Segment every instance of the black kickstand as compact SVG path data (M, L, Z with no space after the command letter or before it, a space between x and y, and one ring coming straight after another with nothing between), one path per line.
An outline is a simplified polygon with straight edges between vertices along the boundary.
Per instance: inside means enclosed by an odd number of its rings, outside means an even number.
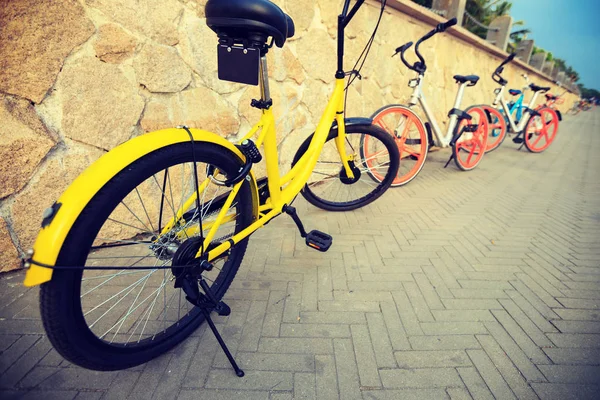
M454 154L452 153L450 157L444 166L445 169L453 159L454 158Z
M229 315L231 311L230 307L223 302L217 300L206 282L203 278L200 278L199 283L204 292L205 293L197 293L197 299L190 299L188 295L187 299L195 305L202 311L209 326L235 372L238 377L242 377L245 375L244 371L240 369L225 343L217 329L210 315L212 310L215 310L219 315L224 316Z

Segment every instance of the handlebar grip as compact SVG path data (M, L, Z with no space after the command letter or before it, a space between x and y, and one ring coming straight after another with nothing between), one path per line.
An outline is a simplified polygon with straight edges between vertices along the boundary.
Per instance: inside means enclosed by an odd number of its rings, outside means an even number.
M437 25L436 30L438 32L443 32L450 27L451 27L457 24L457 18L453 18L444 23L441 23Z
M506 62L510 62L511 61L515 58L516 54L517 53L511 53L506 60Z
M395 49L396 53L403 52L405 51L413 45L413 42L411 41L407 43Z

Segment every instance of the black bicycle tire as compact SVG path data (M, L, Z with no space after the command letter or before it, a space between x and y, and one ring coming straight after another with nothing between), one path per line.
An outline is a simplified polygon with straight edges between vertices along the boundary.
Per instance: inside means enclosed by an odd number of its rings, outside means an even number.
M399 152L394 140L387 132L377 126L364 124L346 125L346 134L361 133L367 133L374 136L384 144L389 153L390 159L390 167L385 179L376 186L375 189L363 197L352 202L341 203L331 202L320 198L313 193L308 185L305 185L301 191L302 196L311 204L319 208L329 211L351 211L366 206L381 196L390 187L392 182L398 171L399 163ZM293 159L292 166L301 158L308 148L314 134L313 133L301 144ZM336 138L338 133L337 126L332 127L326 140L326 142Z
M411 182L417 177L422 170L425 164L430 147L428 135L426 126L422 123L423 127L424 137L420 140L425 140L427 144L427 150L423 154L423 161L421 165L411 178L406 181L399 184L394 184L392 181L391 187L399 187L404 186ZM386 110L390 108L401 108L406 109L416 115L417 114L412 111L407 106L399 104L391 104L384 106L374 112L371 117L374 122L377 116L377 115ZM368 175L375 181L380 181L375 177L367 170ZM423 122L418 117L419 122ZM362 150L362 142L361 144L361 152ZM400 160L400 164L403 162Z
M109 345L94 335L88 327L82 312L79 300L80 282L83 271L80 269L72 271L62 269L54 271L52 279L40 286L40 308L43 324L49 338L55 349L67 360L82 367L95 370L119 370L142 364L160 355L174 347L195 331L204 321L204 314L197 307L189 320L168 337L150 346L128 348ZM78 253L72 249L89 248L103 222L103 216L110 213L116 207L113 192L120 190L125 195L136 186L140 176L147 171L159 171L167 164L171 165L181 157L184 162L192 162L190 142L172 145L150 153L135 161L116 175L98 192L81 213L67 236L58 256L57 265L82 265L82 257L86 256L87 249ZM218 165L220 170L232 175L236 173L242 163L240 159L227 149L213 144L195 142L195 157L198 162L205 161L213 162ZM248 242L247 238L235 245L228 261L227 271L214 293L218 299L222 298L235 276L244 256ZM240 205L241 224L235 228L237 232L250 224L253 217L252 200L249 183L245 182L240 189L237 200ZM223 273L219 273L218 281Z

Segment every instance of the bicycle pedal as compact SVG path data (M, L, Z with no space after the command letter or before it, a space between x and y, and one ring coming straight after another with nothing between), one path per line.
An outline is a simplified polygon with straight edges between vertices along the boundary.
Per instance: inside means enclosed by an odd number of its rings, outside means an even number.
M306 245L319 251L323 252L327 251L330 247L332 243L333 239L330 235L317 230L313 230L307 234L305 239Z
M523 138L519 137L516 137L512 139L514 143L523 143Z

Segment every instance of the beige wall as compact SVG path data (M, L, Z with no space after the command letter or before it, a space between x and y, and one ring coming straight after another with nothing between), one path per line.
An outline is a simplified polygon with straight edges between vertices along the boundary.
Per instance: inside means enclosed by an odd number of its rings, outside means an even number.
M249 107L250 99L258 97L257 88L218 81L216 73L216 36L206 27L203 17L203 1L167 0L82 0L77 2L64 0L15 0L0 3L0 20L8 22L0 34L0 181L0 270L19 267L18 254L31 246L39 228L42 213L80 172L104 152L132 137L151 130L182 124L204 128L232 138L248 129L260 113ZM335 27L341 1L277 0L278 4L295 19L297 35L282 49L274 48L269 52L271 87L278 123L282 165L288 166L299 144L315 128L331 88L335 66ZM394 48L425 33L439 18L408 3L391 0L360 80L349 92L348 116L368 116L384 104L405 102L409 93L406 82L412 76L397 58L390 58ZM429 68L426 76L425 93L439 121L443 122L455 96L454 74L479 74L482 78L477 87L467 89L463 106L491 102L495 85L489 76L504 55L461 29L435 37L422 47ZM379 9L373 3L361 9L347 31L346 68L350 68L372 31ZM505 74L513 87L523 86L520 74L525 66L511 65ZM549 83L541 76L531 76L533 81L541 85ZM570 96L564 104L572 104L574 97Z

